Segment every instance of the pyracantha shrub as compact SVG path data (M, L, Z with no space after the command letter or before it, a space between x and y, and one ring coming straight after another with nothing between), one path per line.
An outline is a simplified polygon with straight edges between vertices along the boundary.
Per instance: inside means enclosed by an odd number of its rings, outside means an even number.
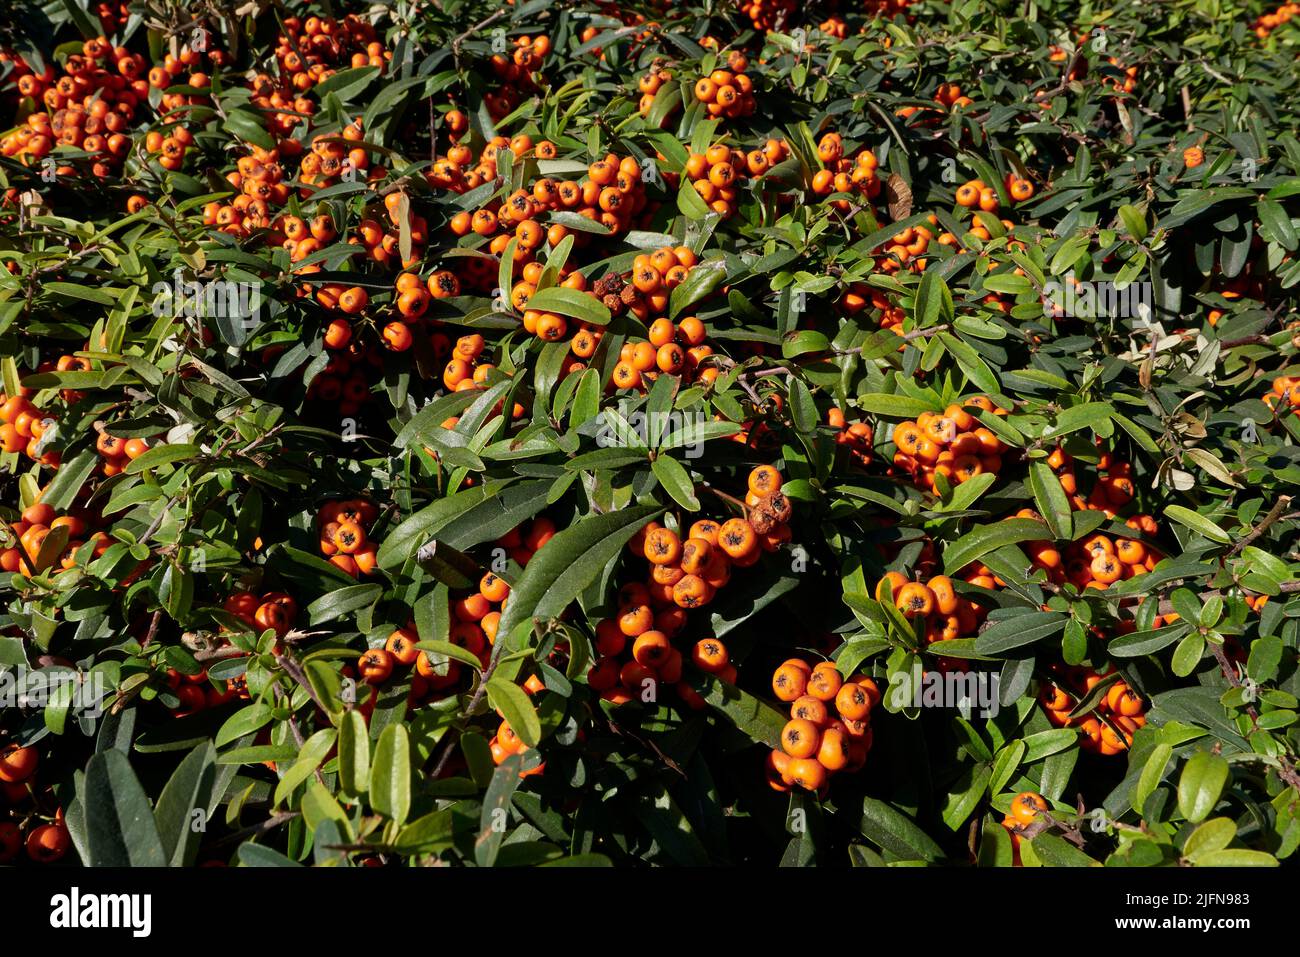
M703 864L1275 864L1300 845L1296 652L1300 633L1300 162L1296 5L1178 0L1095 8L1067 1L618 3L464 0L411 4L18 2L0 37L0 864L172 864Z

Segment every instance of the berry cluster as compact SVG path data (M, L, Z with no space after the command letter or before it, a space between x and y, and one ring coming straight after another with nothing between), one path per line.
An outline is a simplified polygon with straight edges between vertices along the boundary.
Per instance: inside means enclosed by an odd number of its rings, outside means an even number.
M309 16L304 20L296 16L283 19L284 32L278 37L274 55L289 86L299 93L305 92L335 73L337 68L367 66L385 68L393 55L378 39L374 26L353 13L340 18Z
M790 719L780 734L781 749L769 752L766 765L770 787L784 792L796 785L825 795L831 774L841 771L857 771L864 765L872 745L871 712L882 696L874 680L866 676L856 675L846 681L833 662L823 661L814 666L800 658L790 658L773 673L772 687L779 700L791 703Z
M28 113L24 124L0 139L0 154L15 158L26 165L44 159L58 144L91 153L90 168L93 175L103 180L119 170L133 144L128 130L136 115L137 107L148 100L150 83L141 77L146 65L145 58L122 47L113 47L104 37L88 39L82 45L82 52L67 56L60 76L49 65L38 75L20 57L10 54L21 95L41 100L46 110ZM56 171L63 175L71 174L74 167L63 165Z
M698 317L686 316L676 324L665 318L656 319L649 327L647 340L630 340L621 347L619 361L611 373L610 386L616 389L645 389L661 374L682 375L692 381L712 382L719 373L715 366L702 364L714 351L705 343L706 329ZM579 342L580 333L574 340L574 353L580 356L590 348L593 353L595 343Z
M485 93L483 99L493 119L501 119L517 108L526 95L536 92L538 85L534 75L542 66L546 56L551 51L551 41L548 35L540 34L535 37L524 35L514 38L514 49L509 56L502 53L494 54L489 64L494 74L502 83L497 90Z
M0 865L12 863L24 848L28 859L39 864L51 864L62 858L71 847L71 838L64 821L62 806L58 807L52 817L42 814L37 805L50 803L53 796L47 787L40 795L37 789L37 773L41 758L37 748L12 742L0 746L0 795L13 809L14 820L8 816L0 817Z
M319 550L333 564L353 577L372 574L375 569L377 545L368 538L367 529L379 515L378 507L364 498L326 502L317 515L318 541Z
M1073 667L1056 664L1049 667L1054 678L1042 685L1038 699L1049 720L1058 727L1078 728L1081 733L1080 744L1085 750L1103 755L1114 755L1127 751L1132 744L1134 733L1146 723L1146 705L1141 696L1122 680L1114 680L1093 712L1071 719L1070 712L1099 683L1113 673L1113 668L1103 673L1082 666Z
M728 69L716 69L696 81L693 90L696 100L703 105L709 116L732 119L752 115L756 109L753 80L744 72L748 69L748 58L742 53L733 49L727 56Z
M711 146L704 154L693 153L689 155L683 173L691 182L692 186L713 212L727 220L736 212L738 192L743 177L761 177L766 171L789 156L789 146L783 139L767 139L762 147L748 152L718 144ZM678 178L674 175L666 178L675 186Z
M1002 457L1008 448L996 435L966 409L972 407L997 415L1006 415L1008 411L998 406L985 396L975 396L949 406L940 414L924 413L914 421L904 421L895 426L891 436L896 449L892 460L894 469L910 476L919 488L936 490L936 477L941 476L954 486L986 472L997 473L1002 467Z
M855 464L865 467L872 461L872 446L874 431L869 423L862 421L848 422L844 413L838 406L833 406L827 410L826 419L828 425L837 430L835 437L836 444L846 448L851 459Z

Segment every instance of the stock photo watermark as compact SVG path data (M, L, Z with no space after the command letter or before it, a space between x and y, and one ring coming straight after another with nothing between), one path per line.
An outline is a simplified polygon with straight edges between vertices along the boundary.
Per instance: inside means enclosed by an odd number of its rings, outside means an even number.
M233 320L247 330L255 329L261 322L262 295L260 283L220 280L186 281L181 270L177 268L170 283L162 281L155 283L152 289L153 296L152 311L155 317L220 318Z
M101 672L80 673L69 669L29 670L22 667L11 670L0 670L0 710L15 709L43 709L52 705L65 707L79 716L94 720L102 716L104 709L104 702L112 692L109 682Z
M983 718L995 718L1000 710L1000 675L988 672L924 671L918 660L911 670L891 674L889 685L890 704L895 708L957 709L965 718L975 711Z
M710 420L703 412L683 411L676 410L648 413L642 410L623 416L611 410L603 410L600 415L595 439L600 448L649 448L654 444L663 445L669 441L674 448L681 448L685 458L694 459L703 456L705 437L703 426Z
M1135 281L1122 285L1109 281L1078 281L1071 271L1062 282L1049 281L1043 285L1043 316L1050 318L1146 318L1152 315L1154 300L1152 283L1144 281Z
M129 929L135 938L149 937L151 933L152 895L145 893L96 894L83 892L74 885L67 894L55 894L50 901L50 927L56 929Z

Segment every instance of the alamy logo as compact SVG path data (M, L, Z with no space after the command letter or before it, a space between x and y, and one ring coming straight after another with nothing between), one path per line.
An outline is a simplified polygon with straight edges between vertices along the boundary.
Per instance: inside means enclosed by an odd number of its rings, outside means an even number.
M50 926L55 929L94 929L121 928L130 929L134 938L150 937L152 900L150 894L82 894L75 885L68 894L54 895L51 899Z
M20 668L0 670L0 709L42 709L56 703L65 705L76 714L93 720L102 716L105 700L112 692L105 675L101 672L81 673L69 669L31 670Z
M152 310L155 317L202 317L235 319L249 331L260 325L261 298L261 284L218 280L184 281L182 270L176 269L171 283L159 282L154 284Z
M980 717L993 719L1000 711L1000 675L988 672L924 671L918 661L909 672L899 672L891 676L889 691L891 705L896 709L911 708L954 708L967 717L973 708L978 708Z
M1043 314L1049 318L1139 318L1146 320L1152 315L1153 291L1151 282L1130 282L1121 288L1111 281L1077 281L1072 272L1067 274L1063 282L1049 281L1043 285Z

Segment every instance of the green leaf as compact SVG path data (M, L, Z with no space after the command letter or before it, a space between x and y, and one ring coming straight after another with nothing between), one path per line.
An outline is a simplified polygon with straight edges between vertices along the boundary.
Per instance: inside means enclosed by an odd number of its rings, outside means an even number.
M215 763L216 752L211 742L207 741L195 748L179 764L159 797L155 811L155 817L164 852L171 867L192 866L197 857L202 836L206 829L209 805L216 776Z
M475 842L474 850L476 863L481 867L493 866L505 836L511 798L518 787L523 760L520 754L510 754L493 772L484 796L480 819L480 829Z
M651 465L652 472L674 501L689 511L698 511L701 505L695 495L693 483L687 470L673 457L661 454L652 460Z
M1081 697L1069 714L1070 718L1077 718L1090 713L1096 709L1109 691L1110 687L1120 680L1120 676L1116 671L1096 682L1088 692Z
M1206 213L1210 208L1228 201L1253 198L1256 194L1253 190L1242 187L1218 187L1209 189L1200 190L1184 195L1174 206L1168 215L1158 220L1157 225L1167 230L1190 221Z
M1231 544L1231 536L1217 525L1195 511L1180 505L1168 505L1164 510L1164 515L1170 519L1213 541L1223 544Z
M1299 241L1296 230L1282 204L1270 199L1261 199L1258 205L1262 232L1266 231L1272 239L1288 251L1294 251Z
M1199 867L1275 867L1280 866L1280 862L1273 856L1264 852L1245 849L1233 849L1229 848L1206 853L1199 856L1194 863Z
M631 537L662 510L653 506L636 506L604 514L590 515L558 533L533 556L512 592L498 625L499 639L494 649L504 649L513 640L516 626L530 618L556 618L601 572Z
M347 102L366 88L373 79L381 73L379 67L364 66L339 70L315 85L312 91L316 96L323 99L328 93L335 93L341 102Z
M679 865L698 867L706 866L712 863L708 852L696 834L689 820L665 788L660 785L655 787L652 795L638 795L635 802L636 816L655 839L656 843Z
M727 267L725 260L719 259L700 263L691 269L686 278L671 291L669 302L669 318L675 320L688 309L712 293L726 277Z
M489 701L493 707L501 711L505 718L524 744L534 749L540 742L542 735L541 722L527 692L513 682L495 676L487 682L486 689Z
M337 732L332 726L318 731L305 741L299 751L298 759L286 770L277 785L274 794L274 803L278 805L291 795L295 789L313 775L337 740Z
M51 479L40 500L60 512L70 506L100 462L100 457L93 451L81 452L69 461L63 463Z
M374 604L383 593L383 587L378 584L362 584L345 587L329 592L310 604L307 609L309 621L313 625L321 624L341 618Z
M1188 625L1182 621L1174 624L1148 631L1135 632L1115 638L1107 643L1107 650L1110 655L1117 657L1136 657L1155 653L1174 643L1187 631Z
M939 324L951 322L954 311L952 295L946 283L936 270L929 270L922 274L922 278L917 290L914 311L914 320L916 329L926 328Z
M859 396L856 401L858 408L869 413L902 419L913 419L926 412L938 411L935 403L907 396L881 393L874 393Z
M1055 438L1085 428L1094 428L1100 422L1108 420L1113 410L1111 404L1104 402L1089 402L1066 409L1059 414L1054 425L1044 431L1043 438Z
M1053 867L1085 867L1100 866L1100 863L1062 838L1050 832L1045 831L1039 834L1029 842L1035 854L1042 864Z
M1022 740L1016 740L1001 749L996 756L993 766L992 775L989 781L989 791L993 794L998 794L1005 788L1025 758L1027 747L1026 742Z
M1009 650L1040 641L1062 631L1069 620L1069 616L1056 612L1030 611L998 620L976 636L975 651L982 655L997 655Z
M1131 807L1140 813L1148 798L1153 793L1163 777L1169 761L1172 756L1172 746L1161 742L1153 748L1144 765L1132 792Z
M690 220L697 221L703 220L711 214L709 206L699 194L688 179L683 177L677 196L677 209Z
M1140 242L1146 237L1149 231L1144 213L1134 206L1126 204L1120 206L1118 210L1119 216L1124 225L1126 230L1133 239Z
M790 382L788 391L792 421L797 431L804 434L811 434L816 428L818 421L818 413L813 397L807 386L799 379L792 376Z
M783 337L781 345L783 358L793 359L806 354L823 352L829 349L831 344L825 334L812 330L800 330Z
M1266 635L1257 639L1251 646L1246 668L1248 675L1257 682L1265 682L1273 680L1277 675L1283 652L1283 642L1278 636Z
M386 727L379 737L372 763L369 788L369 800L373 809L400 824L404 823L409 812L411 800L411 777L409 736L405 724L397 723Z
M344 794L358 798L370 788L370 735L361 712L354 710L344 711L338 727L338 783Z
M275 148L277 142L266 129L259 114L251 109L231 109L227 114L223 128L240 140L247 142L268 150Z
M463 490L441 499L411 515L386 536L377 553L377 562L380 568L389 570L400 567L442 528L477 505L502 493L503 482L484 482L484 484Z
M1022 739L1025 745L1024 764L1031 764L1062 751L1074 744L1078 736L1074 730L1067 728L1057 728L1028 735Z
M1174 653L1171 663L1171 669L1174 674L1180 677L1186 677L1194 671L1204 654L1206 641L1204 635L1198 630L1193 630L1186 635L1179 644Z
M215 737L215 745L219 748L246 735L259 730L273 719L271 710L265 703L255 702L237 711L224 722Z
M252 867L299 867L303 866L275 849L249 842L245 842L239 846L237 854L239 860L242 865Z
M426 853L436 853L452 845L455 822L452 806L423 816L405 826L399 833L394 842L395 849L404 854Z
M1010 834L1007 829L996 823L986 823L981 830L981 838L978 863L982 867L1012 867L1014 859Z
M1059 800L1069 785L1073 771L1081 750L1073 746L1050 756L1044 761L1042 772L1039 779L1039 789L1047 800Z
M1197 827L1187 838L1183 846L1183 856L1196 864L1199 857L1216 852L1228 847L1237 834L1237 825L1229 818L1221 817L1206 821Z
M1178 809L1189 822L1196 823L1206 818L1217 804L1229 774L1229 765L1223 758L1207 751L1198 751L1189 758L1183 768L1178 787Z
M443 640L426 640L416 643L417 650L429 652L436 656L442 656L459 662L477 670L481 668L481 661L476 655L465 648Z
M1025 518L1010 518L974 529L950 545L944 552L944 566L947 574L955 574L990 552L1007 545L1027 541L1043 541L1052 539L1052 532L1043 522Z
M973 812L988 788L992 771L987 763L969 764L954 784L955 789L946 796L942 814L943 822L953 831L957 831Z
M868 796L864 801L860 830L864 836L901 860L918 860L937 862L945 858L942 849L910 818L887 803Z
M163 845L150 803L125 754L115 749L93 754L86 768L83 805L85 812L90 860L85 863L93 867L166 867L169 859Z
M944 332L939 334L938 338L955 358L962 371L970 382L983 392L995 395L1001 393L1001 382L976 350L952 334Z
M544 312L551 312L599 325L607 325L612 317L607 307L594 296L582 291L560 286L555 286L536 292L529 300L527 308Z
M200 452L199 446L192 443L175 443L155 446L128 463L125 469L126 474L136 474L148 469L158 467L198 456Z
M1067 540L1071 538L1072 520L1072 511L1069 499L1057 476L1045 461L1039 460L1030 463L1028 471L1028 485L1040 512L1057 540Z
M761 700L735 686L710 675L699 673L690 673L684 679L699 692L707 703L727 717L735 727L754 741L775 749L780 747L780 734L787 720L786 716Z
M43 287L46 292L66 298L83 301L87 301L101 305L110 306L116 305L118 299L113 293L122 294L120 289L113 290L60 281L45 282Z

